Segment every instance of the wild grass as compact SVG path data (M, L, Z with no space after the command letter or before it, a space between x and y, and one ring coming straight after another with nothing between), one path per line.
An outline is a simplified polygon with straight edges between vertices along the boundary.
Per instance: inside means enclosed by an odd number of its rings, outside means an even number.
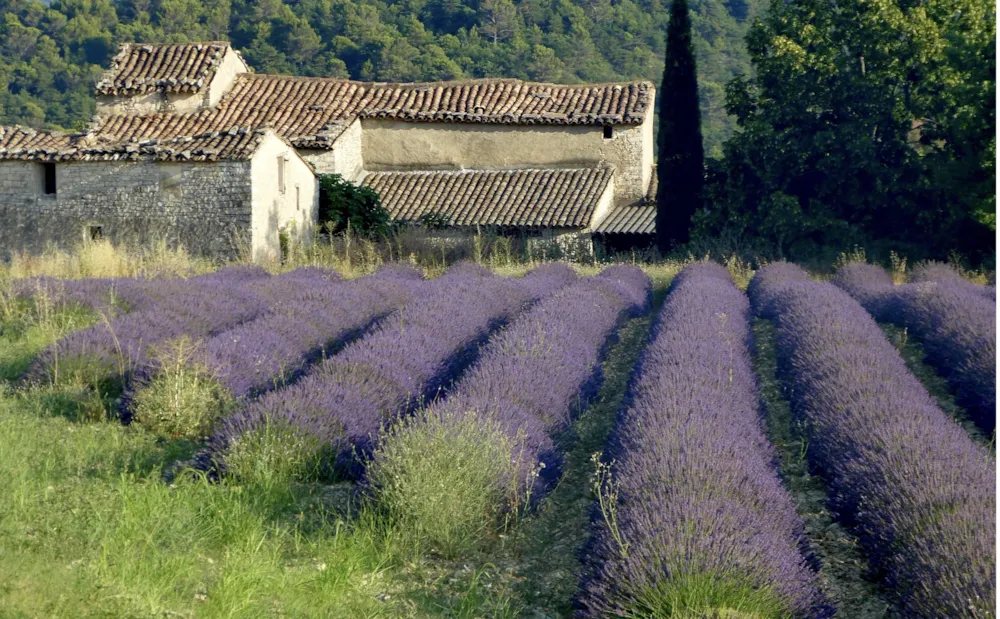
M0 346L0 380L14 380L25 372L36 355L49 344L66 334L89 325L98 319L94 313L78 306L58 302L43 291L30 300L15 297L12 288L13 280L0 276L0 342L18 342L16 346L10 345Z
M511 522L503 516L515 517L519 514L506 512L504 508L526 502L520 500L511 454L516 452L516 445L496 423L470 415L458 419L448 415L428 414L422 411L412 418L403 420L390 427L383 437L368 470L370 481L376 490L379 509L399 530L422 546L447 558L462 556L481 549ZM496 484L499 479L511 480L513 487L507 488Z
M657 589L638 593L636 605L625 612L627 617L650 619L792 619L778 599L771 591L734 582L730 579L713 577L709 574L678 575L664 582L663 586Z
M146 276L185 276L212 270L214 266L211 261L191 256L183 247L172 247L164 241L157 242L145 249L117 246L107 241L88 241L68 250L52 246L39 255L14 252L8 264L0 267L0 278L17 278L42 275L72 279L101 277L108 278Z
M223 417L233 404L233 398L208 369L192 360L199 344L187 337L183 337L154 347L150 354L158 363L159 371L150 381L139 388L131 404L133 408L133 420L154 433L171 438L196 438L208 436L217 420Z
M331 455L316 438L292 426L266 420L259 428L245 433L226 450L225 461L225 472L228 478L246 484L267 489L287 487L296 481L311 481L323 478L326 471L331 468L330 463Z

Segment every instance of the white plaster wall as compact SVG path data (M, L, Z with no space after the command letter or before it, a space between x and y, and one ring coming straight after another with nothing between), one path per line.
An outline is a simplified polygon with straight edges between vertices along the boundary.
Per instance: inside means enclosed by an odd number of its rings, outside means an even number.
M298 152L306 161L313 165L318 174L338 173L346 180L358 182L363 172L364 166L362 154L362 121L355 119L337 139L330 150L303 149Z
M652 158L652 120L650 115L644 124L636 126L624 125L614 126L613 138L605 139L601 126L546 126L482 125L459 123L413 123L385 120L362 120L362 156L365 170L420 169L505 169L544 166L568 167L601 163L611 164L616 168L618 177L615 193L615 204L627 203L643 198L651 174Z
M599 225L610 213L614 205L614 201L616 178L617 174L615 172L609 181L607 186L598 201L586 231L591 231Z
M207 107L214 107L226 93L230 91L239 74L249 72L249 68L245 61L233 48L228 47L220 64L206 90L203 105Z
M269 131L251 160L252 192L251 240L253 256L258 259L277 258L280 252L279 233L280 229L287 229L298 242L309 242L318 216L318 181L310 165L299 156L292 147ZM280 191L278 167L278 157L285 157L285 192Z

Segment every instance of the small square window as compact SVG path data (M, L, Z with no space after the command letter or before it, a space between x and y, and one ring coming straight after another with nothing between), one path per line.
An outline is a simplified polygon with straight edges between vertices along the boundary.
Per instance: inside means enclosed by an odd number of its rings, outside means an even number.
M57 190L56 183L56 163L46 162L48 163L43 163L44 193L47 195L55 195Z
M103 225L91 225L88 229L88 237L90 241L99 241L104 239L103 231Z
M609 125L605 125L603 128L603 135L604 139L613 139L613 126Z

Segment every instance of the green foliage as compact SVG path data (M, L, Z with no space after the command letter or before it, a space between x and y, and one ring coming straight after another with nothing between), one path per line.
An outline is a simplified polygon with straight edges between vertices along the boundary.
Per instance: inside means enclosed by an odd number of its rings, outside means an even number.
M338 174L319 175L320 187L319 220L333 234L349 229L354 233L369 237L382 237L390 232L390 219L388 211L382 206L380 198L376 192L368 187L357 186L345 180Z
M211 374L209 370L191 361L198 343L182 338L157 349L154 354L160 365L161 370L148 384L138 390L133 403L134 420L154 433L171 438L199 438L209 435L215 422L225 414L232 404L232 397Z
M368 470L369 479L377 490L378 504L393 522L410 537L449 557L459 556L483 547L502 525L502 516L517 500L517 489L504 487L497 480L515 480L512 459L515 447L505 433L489 421L469 415L459 419L419 413L414 419L396 423L386 432Z
M692 47L691 24L687 0L672 0L671 18L667 31L667 48L662 83L659 91L658 180L656 223L658 250L665 255L674 245L688 242L692 217L702 204L704 173L704 156L695 59Z
M954 247L965 253L992 252L995 223L994 161L995 157L995 5L987 0L937 0L915 3L904 0L850 0L833 4L819 0L795 0L773 4L764 18L753 23L746 42L757 75L752 78L737 78L727 86L726 104L740 128L724 146L725 158L709 166L709 207L696 217L700 234L714 234L723 228L772 241L784 255L802 256L818 245L847 246L879 238L923 247L929 254L941 256Z
M673 578L663 581L661 586L654 590L636 592L634 600L626 612L626 616L660 619L791 619L792 615L784 609L773 592L734 581L727 578L701 574L696 575L676 574Z
M258 429L242 434L227 450L224 463L226 472L231 478L243 484L266 489L278 489L294 481L310 481L322 476L330 459L329 450L314 437L289 425L273 422L266 422Z
M668 11L664 0L596 0L588 2L537 0L483 0L466 4L452 0L407 0L387 3L376 0L165 0L154 2L133 0L0 0L0 124L22 123L39 128L83 128L94 112L93 85L121 42L175 43L230 39L256 71L387 81L418 81L489 77L506 77L572 83L656 78L661 71ZM693 7L694 41L698 53L706 149L717 153L734 123L723 110L723 85L735 74L748 72L749 66L742 40L749 21L763 4L762 0L701 0Z

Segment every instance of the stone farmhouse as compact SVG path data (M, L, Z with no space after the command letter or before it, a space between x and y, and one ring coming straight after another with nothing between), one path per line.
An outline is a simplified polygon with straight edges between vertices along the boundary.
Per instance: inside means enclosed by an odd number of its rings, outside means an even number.
M49 244L69 245L97 237L141 246L159 238L184 245L195 253L225 258L247 250L260 257L277 253L282 228L306 242L318 216L318 174L333 173L375 189L394 218L413 223L430 214L456 228L490 227L549 237L651 233L645 201L652 175L654 87L647 82L588 85L558 85L499 79L397 84L256 74L226 41L179 45L124 44L97 85L97 113L85 131L77 134L38 132L20 127L0 127L0 254L39 251Z

